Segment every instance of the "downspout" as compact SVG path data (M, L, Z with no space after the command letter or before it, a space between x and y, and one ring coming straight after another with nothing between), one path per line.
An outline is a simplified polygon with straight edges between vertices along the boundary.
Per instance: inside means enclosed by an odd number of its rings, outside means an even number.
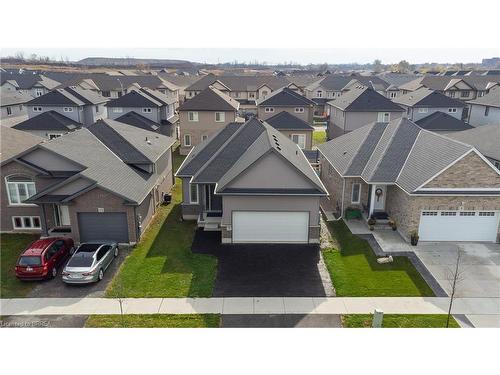
M140 224L138 221L137 210L137 206L134 206L134 216L136 232L136 243L138 243L140 238L141 233L140 232Z
M344 204L345 186L345 178L343 178L342 196L341 207L341 213L337 221L341 219L343 217L344 211Z

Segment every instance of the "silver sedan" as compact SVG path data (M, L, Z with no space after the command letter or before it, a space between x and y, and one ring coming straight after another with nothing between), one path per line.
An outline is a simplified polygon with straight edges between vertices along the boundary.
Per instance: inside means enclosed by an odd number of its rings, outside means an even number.
M75 251L66 265L62 273L62 279L65 283L72 284L80 284L97 282L102 280L105 271L111 263L118 255L118 245L114 242L90 242L86 243L82 243Z

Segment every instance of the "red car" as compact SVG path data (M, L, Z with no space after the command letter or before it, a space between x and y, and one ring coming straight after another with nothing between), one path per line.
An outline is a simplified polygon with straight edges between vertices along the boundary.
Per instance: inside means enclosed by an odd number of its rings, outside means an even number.
M40 239L34 242L22 253L17 262L15 269L16 277L23 280L38 280L56 277L59 267L74 249L74 241L70 238L62 238L55 237Z

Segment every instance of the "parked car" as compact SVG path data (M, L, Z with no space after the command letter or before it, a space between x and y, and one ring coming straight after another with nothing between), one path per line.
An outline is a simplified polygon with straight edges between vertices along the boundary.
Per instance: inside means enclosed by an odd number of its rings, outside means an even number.
M92 283L102 280L104 273L111 263L119 254L118 244L114 242L90 242L86 243L82 243L75 251L62 272L62 278L65 283L72 284Z
M58 268L64 262L74 249L74 243L71 238L63 237L53 237L49 238L40 239L32 243L23 251L18 260L15 267L16 277L23 280L38 280L57 277Z

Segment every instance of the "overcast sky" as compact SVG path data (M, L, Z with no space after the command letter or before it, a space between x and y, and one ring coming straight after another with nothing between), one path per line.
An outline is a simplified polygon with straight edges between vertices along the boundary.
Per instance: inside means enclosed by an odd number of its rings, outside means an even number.
M371 62L375 59L381 59L383 63L396 63L404 59L412 63L436 62L441 63L480 63L483 58L500 56L500 48L480 49L467 48L461 49L457 48L453 49L440 48L426 49L402 49L390 48L384 49L364 48L348 49L344 48L332 49L288 49L264 48L260 49L220 48L170 48L166 49L136 48L103 49L83 48L74 49L62 48L3 48L1 52L2 56L14 55L18 51L23 51L26 57L33 53L57 59L64 57L74 61L89 57L125 57L150 58L179 59L205 63L219 63L236 61L243 62L252 62L256 60L269 63L296 62L303 64L327 62L331 64L352 63L352 62L363 63Z

